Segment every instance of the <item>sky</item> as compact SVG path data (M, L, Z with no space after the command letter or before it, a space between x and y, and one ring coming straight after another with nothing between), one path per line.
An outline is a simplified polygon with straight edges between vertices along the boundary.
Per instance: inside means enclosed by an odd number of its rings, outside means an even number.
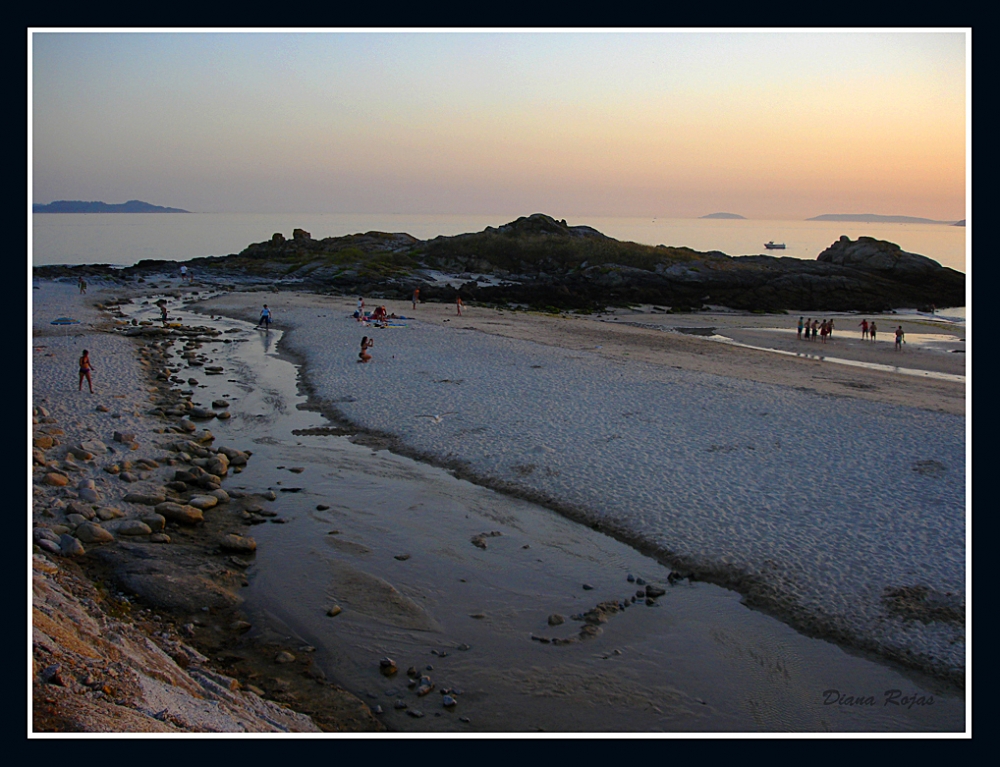
M969 30L749 30L327 31L93 31L29 29L31 201L90 200L118 203L132 199L199 212L276 213L549 214L555 216L617 216L696 217L722 211L759 219L800 219L827 213L870 213L956 220L966 217L970 82Z

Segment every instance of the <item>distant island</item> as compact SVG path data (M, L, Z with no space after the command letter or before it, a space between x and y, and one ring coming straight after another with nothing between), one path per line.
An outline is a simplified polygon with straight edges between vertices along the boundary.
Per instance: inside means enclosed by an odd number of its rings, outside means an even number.
M189 213L189 211L176 208L159 206L137 200L132 200L119 204L110 204L98 201L71 201L61 200L46 204L33 204L33 213Z
M812 221L858 222L869 223L918 223L955 225L954 221L940 221L917 217L901 216L891 216L872 214L826 214L806 219Z
M735 219L746 220L744 216L737 214L722 212L717 212L699 217L702 219Z

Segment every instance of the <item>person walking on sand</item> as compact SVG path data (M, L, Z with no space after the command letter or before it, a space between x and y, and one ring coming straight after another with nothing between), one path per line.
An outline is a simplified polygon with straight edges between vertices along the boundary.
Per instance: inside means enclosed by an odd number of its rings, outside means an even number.
M869 324L867 319L863 319L862 323L859 324L862 329L862 340L866 340L869 335Z
M873 344L876 340L877 327L875 321L872 321L869 326L869 330L870 340Z
M367 350L373 347L373 340L364 335L361 341L361 346L359 354L359 363L366 363L370 361L372 357Z
M803 317L800 316L797 327L797 334L798 340L802 340L802 335L804 322L803 321Z
M904 332L900 324L897 328L895 332L895 351L901 351L901 347L904 340Z
M260 313L260 318L258 323L258 327L264 326L268 330L271 323L271 313L266 303Z
M87 284L82 275L78 280L78 286L80 294L86 294L87 290Z
M78 390L82 392L82 382L86 379L91 394L94 393L92 382L91 373L94 369L89 356L89 351L84 349L79 360L79 385Z
M456 302L457 316L461 316L462 314L463 303L460 295L456 297Z
M412 298L412 307L414 311L417 307L417 304L419 300L419 295L420 291L418 287L413 291Z

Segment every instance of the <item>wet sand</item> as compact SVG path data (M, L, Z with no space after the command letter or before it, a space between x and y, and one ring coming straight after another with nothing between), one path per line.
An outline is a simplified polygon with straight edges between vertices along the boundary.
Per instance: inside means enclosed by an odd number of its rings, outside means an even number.
M953 687L804 636L771 617L745 607L737 593L701 582L680 581L648 607L643 601L604 616L596 636L581 639L579 616L603 602L625 602L637 590L627 575L666 585L670 569L605 535L565 519L550 510L461 481L449 473L379 449L384 443L363 433L352 438L322 435L330 422L289 405L301 394L269 388L278 380L291 387L289 374L278 373L267 388L254 381L243 403L249 414L231 420L246 440L264 423L266 433L253 436L263 454L239 479L278 489L300 487L280 499L293 524L264 528L248 605L260 622L316 647L329 676L381 707L388 726L408 730L532 731L780 731L962 729L961 694ZM453 307L422 305L419 319L575 344L589 344L588 333L613 344L608 356L624 355L641 346L669 344L671 362L679 351L696 364L720 365L700 358L723 355L731 372L746 369L762 376L759 365L739 361L757 352L716 347L701 351L706 340L630 326L606 328L605 321L469 310L456 320ZM879 371L849 371L873 388L845 387L843 371L815 370L787 372L804 385L895 401L898 388ZM926 408L948 412L965 399L959 384L918 380L905 384ZM265 297L279 322L290 305L353 310L351 300L273 293ZM224 296L198 308L255 319L260 294ZM887 689L913 690L934 703L902 711L881 704ZM875 708L825 702L832 691L867 690L879 700ZM431 677L437 687L429 697L417 697L407 686L404 672L410 665ZM249 343L278 365L279 331L257 331ZM401 670L391 679L379 674L377 660L392 656ZM440 691L457 687L455 710L442 708ZM389 306L399 314L414 314L408 305ZM556 613L566 622L549 627L548 616ZM260 372L261 360L238 367ZM332 604L343 608L335 618L325 613ZM308 406L331 412L313 397ZM472 542L483 533L484 550Z

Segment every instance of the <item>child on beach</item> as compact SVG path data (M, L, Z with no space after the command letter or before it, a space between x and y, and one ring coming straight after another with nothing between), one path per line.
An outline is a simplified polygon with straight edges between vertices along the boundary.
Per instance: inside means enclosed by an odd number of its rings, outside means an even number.
M79 391L82 391L82 384L85 378L91 393L94 393L91 376L91 371L94 369L89 356L89 351L84 349L79 360Z
M359 354L359 363L366 363L372 359L372 357L367 350L373 347L373 339L369 339L366 335L361 339L361 346Z
M877 328L876 324L873 320L869 326L869 330L870 340L873 344L876 340L876 336Z
M260 318L258 323L258 327L264 326L264 327L269 329L271 322L271 313L266 303L260 313Z

